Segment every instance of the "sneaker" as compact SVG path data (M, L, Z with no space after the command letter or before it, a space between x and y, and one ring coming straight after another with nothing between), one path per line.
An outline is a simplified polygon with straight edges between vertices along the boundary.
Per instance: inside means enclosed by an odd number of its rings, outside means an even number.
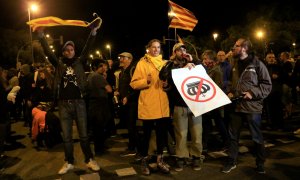
M174 170L178 172L182 171L184 166L184 158L178 158L177 157L175 166Z
M141 171L143 175L149 176L151 172L150 171L148 164L148 160L147 157L143 157L142 161L141 162Z
M66 162L63 166L59 171L58 174L62 175L66 173L70 170L74 169L74 165L72 164L70 164Z
M95 160L91 159L90 160L87 164L86 164L88 168L92 169L94 171L99 171L100 169L99 165L98 164Z
M224 165L224 166L222 170L223 173L228 173L232 170L236 168L236 165L234 164L228 164Z
M170 166L166 163L164 162L162 157L158 160L157 164L157 168L162 172L166 174L170 173L170 169L169 168Z
M261 174L265 174L266 172L264 168L264 165L257 165L256 170L257 173Z
M201 166L203 162L200 158L201 157L193 157L192 162L192 166L193 170L197 171L201 170Z
M131 150L127 149L127 150L121 153L120 155L121 157L134 156L136 155L136 151L135 150Z

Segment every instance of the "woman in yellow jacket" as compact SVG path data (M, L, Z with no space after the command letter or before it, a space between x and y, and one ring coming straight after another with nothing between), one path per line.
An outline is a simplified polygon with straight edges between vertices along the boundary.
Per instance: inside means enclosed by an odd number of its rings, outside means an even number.
M149 142L151 134L152 129L155 129L156 133L157 154L157 166L161 171L165 173L169 173L169 166L163 162L163 149L166 145L167 139L167 132L168 120L170 116L169 107L169 103L167 95L163 90L163 82L159 78L159 72L165 63L166 62L162 59L161 50L161 44L159 40L153 39L148 43L147 48L147 54L141 58L137 65L130 84L131 87L136 90L140 90L140 94L138 102L138 118L143 121L144 143L143 149L141 153L143 157L142 164L142 173L145 175L150 175L150 171L147 160L149 159L148 154Z

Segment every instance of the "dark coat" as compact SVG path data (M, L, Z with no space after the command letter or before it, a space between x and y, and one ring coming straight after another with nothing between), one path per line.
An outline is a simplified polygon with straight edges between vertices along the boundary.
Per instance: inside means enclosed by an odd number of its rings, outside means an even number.
M263 100L268 96L272 89L272 83L267 69L263 62L262 62L256 57L251 53L247 58L243 60L238 60L234 62L231 73L230 84L229 82L230 92L232 93L237 97L242 95L242 92L251 92L253 99L249 100L241 100L236 103L236 112L253 113L262 113L263 104ZM239 67L241 62L246 63L245 68Z
M86 95L87 85L87 81L85 73L85 68L88 57L88 51L93 43L95 39L95 35L94 37L91 33L84 48L79 57L80 58L74 57L74 59L72 65L71 65L74 70L75 75L76 74L78 82L78 86L80 90L81 95L82 99ZM55 68L55 73L54 84L53 88L54 88L55 97L58 98L59 96L59 92L60 86L62 79L63 76L66 71L67 66L64 60L64 58L57 58L50 49L50 48L44 36L39 39L44 50L46 55L48 56L51 63Z

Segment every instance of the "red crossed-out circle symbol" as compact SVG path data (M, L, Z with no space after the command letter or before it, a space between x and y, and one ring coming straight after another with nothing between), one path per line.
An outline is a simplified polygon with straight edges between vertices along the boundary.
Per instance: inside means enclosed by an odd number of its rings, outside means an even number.
M182 82L181 86L181 90L184 96L188 99L192 101L201 102L205 102L211 100L216 94L216 87L209 81L203 78L195 76L192 76L187 78Z

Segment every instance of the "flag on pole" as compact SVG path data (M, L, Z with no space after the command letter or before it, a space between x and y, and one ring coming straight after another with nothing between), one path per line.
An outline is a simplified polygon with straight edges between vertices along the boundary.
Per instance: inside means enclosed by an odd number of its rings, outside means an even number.
M37 28L41 27L58 26L75 26L88 27L95 28L93 27L97 27L99 28L101 26L102 20L100 17L95 18L92 22L88 22L80 20L64 20L60 18L51 16L47 16L49 17L38 18L27 22L27 23L33 30L34 32Z
M169 0L169 5L171 10L174 15L171 18L169 28L177 28L192 31L198 22L197 18L195 17L193 13L186 9L173 2Z
M209 76L202 65L198 65L191 69L186 68L172 69L172 78L178 91L185 102L194 115L198 116L217 108L225 105L231 103L230 99L227 96L214 82Z

